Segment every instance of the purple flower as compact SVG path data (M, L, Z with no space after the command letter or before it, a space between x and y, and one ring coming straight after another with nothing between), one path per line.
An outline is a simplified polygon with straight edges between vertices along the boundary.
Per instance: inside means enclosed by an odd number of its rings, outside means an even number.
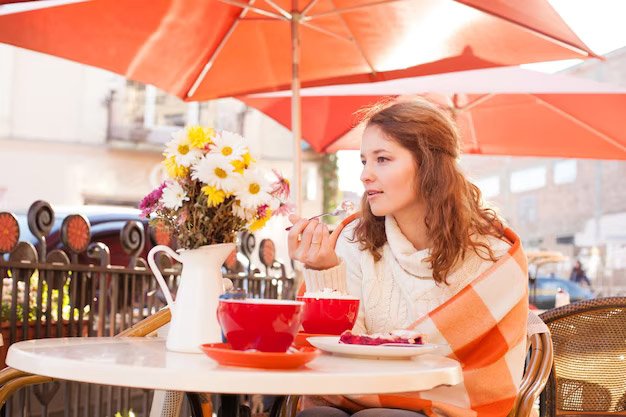
M295 208L293 204L289 203L281 203L278 209L273 212L273 215L282 215L287 216L295 211Z
M282 200L288 200L290 193L290 184L288 179L284 178L277 170L272 170L277 177L277 181L272 184L273 188L270 192L271 195Z
M265 218L267 214L267 211L269 207L267 204L266 204L259 206L257 209L257 218Z
M139 209L142 211L141 214L142 217L148 218L155 209L159 207L159 201L163 193L163 189L165 188L166 184L164 181L160 186L155 189L143 198L139 204Z

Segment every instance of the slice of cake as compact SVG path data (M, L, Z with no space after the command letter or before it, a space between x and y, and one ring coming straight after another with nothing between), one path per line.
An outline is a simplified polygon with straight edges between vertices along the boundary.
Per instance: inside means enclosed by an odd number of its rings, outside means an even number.
M414 345L419 345L424 344L424 335L415 331L403 330L395 330L389 333L377 333L368 335L364 334L353 334L349 329L341 334L339 343L365 345L379 345L389 343L394 343Z

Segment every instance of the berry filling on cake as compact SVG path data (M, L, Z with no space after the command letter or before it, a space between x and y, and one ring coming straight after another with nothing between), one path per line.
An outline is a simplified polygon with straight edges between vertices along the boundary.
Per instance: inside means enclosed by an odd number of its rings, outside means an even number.
M350 330L346 330L341 334L339 343L365 345L380 345L388 343L392 343L418 345L424 344L424 335L413 331L403 330L396 330L389 333L377 333L368 335L362 334L353 334Z

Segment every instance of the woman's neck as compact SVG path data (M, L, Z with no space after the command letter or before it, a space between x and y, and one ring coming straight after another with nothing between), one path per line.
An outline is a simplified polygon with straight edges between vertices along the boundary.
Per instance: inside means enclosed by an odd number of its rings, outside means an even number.
M414 247L417 250L423 250L431 247L432 243L428 237L427 229L424 221L425 219L425 210L422 204L418 206L392 214L401 232Z

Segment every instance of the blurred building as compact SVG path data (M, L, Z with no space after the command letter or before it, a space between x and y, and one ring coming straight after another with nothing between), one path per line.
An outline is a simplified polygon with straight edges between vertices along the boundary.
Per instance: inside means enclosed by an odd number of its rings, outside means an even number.
M260 164L276 169L289 179L293 174L293 150L291 132L271 119L233 99L225 99L202 103L186 103L155 88L130 81L112 73L61 59L2 44L0 48L0 211L24 212L34 200L44 199L54 205L75 206L86 204L100 204L136 206L142 197L159 185L163 177L161 162L163 146L170 138L171 133L187 124L200 123L240 133L247 139L250 148ZM320 158L303 141L303 215L311 216L322 211L322 181L318 168ZM273 219L257 235L257 242L268 237L276 241L277 257L291 270L287 255L285 226L289 222L283 217ZM255 264L260 265L254 253Z
M25 210L35 199L45 199L54 204L73 205L88 203L135 205L148 192L160 183L162 151L172 132L187 124L200 123L240 133L247 138L251 149L261 164L275 168L290 178L293 172L293 151L291 133L269 118L233 99L226 99L203 103L185 103L152 87L129 81L112 73L6 45L0 45L0 168L0 209ZM320 212L322 184L316 168L319 158L304 143L303 213L312 215Z
M559 250L570 258L570 262L553 266L555 274L567 277L575 260L580 259L597 287L607 294L626 294L626 185L626 161L603 161L575 159L524 158L474 156L463 156L462 166L482 190L485 198L497 209L522 238L527 249ZM565 73L626 87L626 47L606 55L606 61L590 60L569 69Z

